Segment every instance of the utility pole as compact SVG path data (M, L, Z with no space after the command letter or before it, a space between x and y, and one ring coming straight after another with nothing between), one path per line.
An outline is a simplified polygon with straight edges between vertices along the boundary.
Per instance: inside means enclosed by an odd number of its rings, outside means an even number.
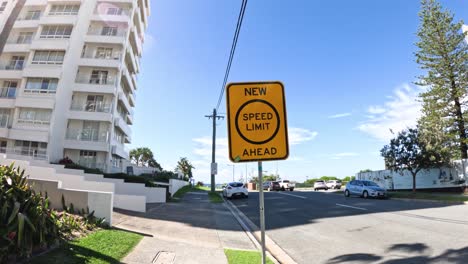
M213 114L211 115L206 115L204 116L210 119L213 119L213 123L212 142L212 164L211 168L212 168L216 162L215 161L216 141L216 120L222 119L225 117L223 116L218 116L217 113L216 108L213 109ZM211 171L211 191L214 192L215 192L215 176L213 168L212 170Z

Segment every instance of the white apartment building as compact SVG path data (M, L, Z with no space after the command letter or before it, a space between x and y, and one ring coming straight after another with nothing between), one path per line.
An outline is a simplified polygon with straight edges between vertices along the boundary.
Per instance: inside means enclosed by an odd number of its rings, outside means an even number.
M137 88L136 77L139 71L144 38L150 12L149 0L0 0L0 152L16 155L23 155L55 162L67 157L84 166L110 172L124 171L124 166L129 155L124 145L131 142L131 126L134 120L135 93Z

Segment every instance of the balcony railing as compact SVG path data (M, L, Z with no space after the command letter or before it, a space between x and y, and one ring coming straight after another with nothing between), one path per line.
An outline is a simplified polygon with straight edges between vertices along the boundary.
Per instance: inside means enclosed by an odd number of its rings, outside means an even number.
M110 60L120 60L122 58L122 54L119 52L115 52L110 56L98 56L91 54L87 53L82 56L82 58L93 59Z
M95 16L96 15L109 16L130 16L131 12L132 11L128 9L124 9L114 8L116 9L111 11L104 8L106 10L98 10L99 8L94 11Z
M0 153L3 153L11 155L24 156L31 157L29 158L40 160L48 160L47 150L41 149L33 149L27 148L29 149L23 148L12 148L0 147Z
M9 98L13 99L16 98L16 88L10 87L3 87L5 88L0 88L0 98Z
M8 127L9 119L10 118L9 115L5 114L0 114L0 128L4 128Z
M116 77L92 76L89 74L78 74L76 79L76 83L90 84L107 85L114 85L116 82Z
M0 70L23 70L24 66L24 61L18 61L14 62L11 62L7 64L0 64Z
M25 44L31 44L32 42L32 37L29 37L19 38L19 36L15 36L15 37L8 39L6 43L9 44L20 44L18 45Z
M56 93L56 89L31 89L25 88L24 91L24 93L37 94L54 94Z
M71 110L76 111L93 112L97 112L110 113L112 108L112 104L103 102L87 102L85 103L81 102L73 101L71 106Z
M108 142L109 140L109 132L107 131L101 131L93 129L67 129L66 139L71 140L83 141L94 142Z
M109 30L103 30L103 28L90 28L87 35L109 36L107 37L122 37L126 36L126 30L120 29L115 30L117 31Z
M106 167L106 164L102 163L99 163L93 160L80 159L79 161L78 159L78 164L84 167L92 169L99 169L103 171L105 171Z

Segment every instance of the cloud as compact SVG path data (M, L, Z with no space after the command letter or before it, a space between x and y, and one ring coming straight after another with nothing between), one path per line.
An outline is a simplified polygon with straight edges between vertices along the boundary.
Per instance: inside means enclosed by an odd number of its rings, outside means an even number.
M332 154L331 159L340 159L348 157L352 157L359 156L359 154L358 153L350 152L344 152L340 153Z
M297 145L305 142L310 141L316 138L318 134L318 132L317 132L302 128L296 128L292 127L288 129L289 144L292 145Z
M388 97L388 100L383 105L371 106L367 109L368 114L365 121L360 124L357 129L381 141L388 141L394 136L390 130L396 133L401 131L406 128L415 126L417 121L421 114L421 103L416 100L419 94L423 89L416 87L412 87L408 84L404 84L395 89L393 95Z
M350 113L339 113L341 114L337 114L329 116L328 117L329 119L333 119L347 117L353 115Z

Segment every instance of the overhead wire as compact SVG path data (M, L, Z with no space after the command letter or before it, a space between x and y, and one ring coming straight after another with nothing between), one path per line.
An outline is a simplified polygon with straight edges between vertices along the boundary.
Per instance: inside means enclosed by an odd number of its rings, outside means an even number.
M229 58L227 65L223 82L218 100L216 107L216 110L218 110L222 100L225 90L226 85L228 80L231 67L236 48L239 35L243 20L246 7L248 0L243 0L242 3L238 18L236 29L234 35Z

